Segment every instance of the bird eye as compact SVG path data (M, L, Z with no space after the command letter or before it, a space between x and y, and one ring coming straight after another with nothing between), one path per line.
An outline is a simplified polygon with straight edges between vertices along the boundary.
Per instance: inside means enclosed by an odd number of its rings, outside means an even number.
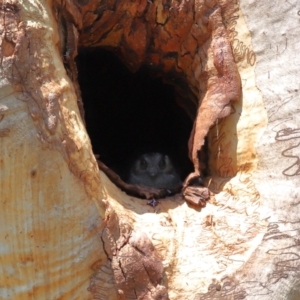
M146 170L148 166L148 165L145 159L141 159L140 164L140 166L142 170Z
M159 168L161 169L165 169L166 165L165 155L159 162Z

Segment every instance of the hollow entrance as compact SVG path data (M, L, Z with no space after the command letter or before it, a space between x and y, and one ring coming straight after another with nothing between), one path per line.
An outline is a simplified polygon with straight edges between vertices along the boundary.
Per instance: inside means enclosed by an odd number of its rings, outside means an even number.
M81 49L77 58L78 73L84 106L86 126L91 140L94 153L100 155L99 159L106 165L120 176L123 181L127 182L129 169L135 157L143 153L158 152L169 155L179 171L182 181L193 170L193 166L188 157L188 141L194 121L188 115L176 102L176 95L173 85L164 84L161 79L144 66L137 73L131 73L124 64L116 58L114 54L108 51L100 49Z

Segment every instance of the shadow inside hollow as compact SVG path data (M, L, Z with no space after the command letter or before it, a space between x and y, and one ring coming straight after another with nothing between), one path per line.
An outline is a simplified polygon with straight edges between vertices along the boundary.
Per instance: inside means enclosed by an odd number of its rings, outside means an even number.
M155 77L155 73L144 67L135 73L131 73L112 53L101 49L81 49L77 61L79 80L84 105L86 126L92 143L94 153L100 155L99 159L126 181L129 169L136 157L142 153L155 152L165 153L170 156L180 173L182 180L194 168L188 157L188 141L193 122L186 112L176 102L177 96L172 85L164 84L160 78Z

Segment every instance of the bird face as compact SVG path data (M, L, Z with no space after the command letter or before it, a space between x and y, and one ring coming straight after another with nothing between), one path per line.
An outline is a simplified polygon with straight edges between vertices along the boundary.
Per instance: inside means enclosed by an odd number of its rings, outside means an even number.
M141 157L137 159L134 165L133 171L137 174L147 174L149 177L154 178L158 176L159 174L169 172L173 170L173 167L171 162L168 156L158 153L148 153L141 156Z
M172 188L181 183L179 176L172 163L168 155L163 154L159 153L147 153L140 156L134 163L132 168L130 172L129 183L134 184L138 184L152 187L161 188Z

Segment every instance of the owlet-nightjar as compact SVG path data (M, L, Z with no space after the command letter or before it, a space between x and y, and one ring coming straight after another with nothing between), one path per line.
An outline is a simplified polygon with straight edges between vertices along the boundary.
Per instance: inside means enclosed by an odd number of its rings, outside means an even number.
M134 162L130 170L129 174L128 183L133 184L140 185L162 189L162 188L169 189L173 189L179 187L182 183L180 177L169 156L161 153L152 152L154 153L146 153L138 157Z

